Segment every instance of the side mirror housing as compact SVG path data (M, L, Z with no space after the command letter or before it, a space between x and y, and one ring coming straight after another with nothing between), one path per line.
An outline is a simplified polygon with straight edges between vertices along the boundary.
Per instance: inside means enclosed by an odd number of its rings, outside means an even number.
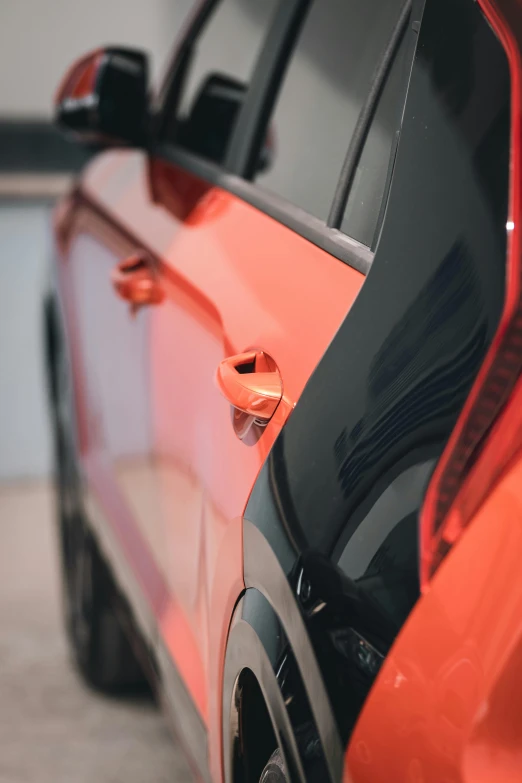
M57 93L55 101L55 123L83 143L107 146L129 145L140 146L146 144L148 125L148 59L146 54L138 50L110 47L97 50L88 54L75 63L68 72Z

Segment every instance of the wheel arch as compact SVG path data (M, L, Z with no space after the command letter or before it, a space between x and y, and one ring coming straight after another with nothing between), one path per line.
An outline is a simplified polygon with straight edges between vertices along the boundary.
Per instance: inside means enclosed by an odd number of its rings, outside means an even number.
M243 530L244 562L244 578L246 589L254 589L260 592L274 613L280 625L280 633L285 636L294 661L295 675L302 687L304 700L320 744L324 763L324 779L339 780L342 773L344 749L322 673L295 594L292 590L285 569L295 570L296 562L295 554L289 541L280 534L276 545L277 552L258 526L245 518Z
M315 710L311 707L309 680L319 675L316 662L306 674L302 673L303 660L308 660L302 649L297 650L287 631L291 623L276 609L263 589L249 585L235 608L230 627L223 671L222 712L224 772L225 783L255 782L277 746L281 750L290 781L327 781L336 779L331 768L331 738L327 737L326 745L318 729ZM246 577L248 573L248 558L245 558ZM301 641L303 646L311 647L309 642ZM333 715L329 710L329 717L333 724Z
M258 590L251 588L246 590L237 605L232 619L225 658L223 681L223 743L224 779L226 783L246 783L245 771L258 770L260 775L264 765L276 747L280 747L292 780L305 781L305 776L293 727L277 677L277 635L271 632L280 625L277 616L265 598ZM260 735L256 736L257 749L253 742L247 721L260 728Z

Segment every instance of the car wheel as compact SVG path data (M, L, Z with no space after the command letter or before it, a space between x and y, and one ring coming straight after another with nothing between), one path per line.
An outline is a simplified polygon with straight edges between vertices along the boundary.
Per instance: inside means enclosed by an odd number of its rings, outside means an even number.
M74 659L80 672L88 684L101 691L116 693L141 688L145 682L142 671L113 607L112 600L114 589L106 568L100 556L94 540L81 517L76 515L68 518L63 517L59 520L64 594L63 601L66 628Z
M285 772L283 756L278 748L270 758L261 775L259 783L289 783Z
M47 355L53 359L48 361L50 398L55 444L55 483L56 487L59 554L61 562L64 621L74 661L86 682L96 689L111 693L142 690L146 683L141 667L122 627L114 607L115 587L86 522L82 509L80 480L75 457L70 380L63 349L56 339L58 333L47 326L46 333L54 335L55 343L51 349L47 345Z

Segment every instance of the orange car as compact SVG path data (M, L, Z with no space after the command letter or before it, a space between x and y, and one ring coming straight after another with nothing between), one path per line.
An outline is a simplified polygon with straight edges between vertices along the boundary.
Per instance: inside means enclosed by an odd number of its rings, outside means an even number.
M522 780L522 245L521 0L206 0L198 4L181 38L161 89L148 92L146 55L126 48L101 48L74 65L56 95L57 121L81 141L102 148L55 212L56 261L44 312L50 395L56 442L59 522L67 630L78 668L90 685L113 693L151 681L183 742L197 779L219 783L305 781L367 783L505 783Z

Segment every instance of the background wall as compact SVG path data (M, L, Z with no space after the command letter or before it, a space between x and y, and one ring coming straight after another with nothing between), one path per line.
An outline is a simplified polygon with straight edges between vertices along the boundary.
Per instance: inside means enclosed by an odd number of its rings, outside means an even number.
M49 138L41 136L42 121L50 121L53 94L60 80L73 60L90 49L108 43L133 45L146 49L152 56L153 76L157 79L165 67L178 32L195 0L0 0L0 481L47 477L51 470L51 444L45 396L41 330L41 303L46 274L46 263L51 251L49 226L52 204L49 199L37 200L35 195L46 191L46 184L53 183L53 163ZM19 184L24 182L23 193L29 193L29 200L21 200ZM58 158L62 155L62 171L68 164L59 147ZM40 136L30 135L33 127L39 130Z
M153 58L153 74L157 76L166 60L185 14L192 4L192 0L0 0L0 118L50 118L52 96L65 71L75 58L91 49L104 44L124 44L138 46L149 51Z
M44 389L41 322L41 304L44 285L46 250L48 246L50 208L43 205L0 204L0 429L0 480L44 476L50 472L51 458L51 444Z

